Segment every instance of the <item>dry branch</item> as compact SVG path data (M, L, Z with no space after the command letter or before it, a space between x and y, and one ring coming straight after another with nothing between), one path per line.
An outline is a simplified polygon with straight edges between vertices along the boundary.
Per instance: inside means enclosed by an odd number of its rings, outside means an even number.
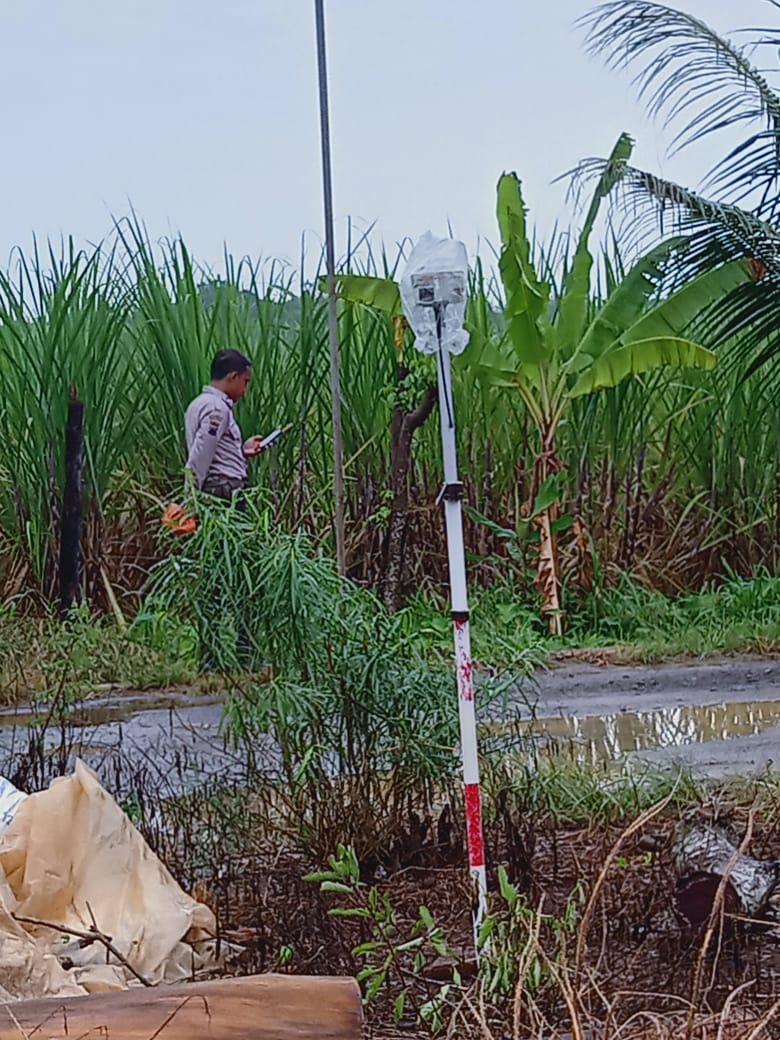
M65 935L71 935L82 940L86 943L99 942L144 986L151 987L152 983L142 975L114 945L110 936L107 936L98 929L94 923L89 930L84 930L35 918L12 914L13 918L18 922L51 929Z

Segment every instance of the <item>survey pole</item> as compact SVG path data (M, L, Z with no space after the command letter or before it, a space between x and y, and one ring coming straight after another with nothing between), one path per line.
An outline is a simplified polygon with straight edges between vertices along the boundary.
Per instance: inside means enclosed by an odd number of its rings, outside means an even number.
M415 245L399 284L402 307L415 336L414 346L419 352L436 356L439 408L444 480L437 502L443 504L447 544L463 785L469 867L474 884L473 913L475 948L479 956L479 931L486 909L487 886L482 821L473 667L471 651L462 514L463 485L458 476L455 419L451 372L451 355L462 353L470 338L464 327L468 282L468 262L464 243L451 239L438 239L428 232Z
M337 310L331 160L324 7L324 0L315 0L315 9L321 142L322 182L323 192L329 349L333 436L333 464L334 520L337 565L340 575L346 574L343 445Z
M436 305L436 322L439 347L437 354L438 394L444 477L440 498L443 504L448 556L451 613L452 617L462 763L463 786L469 866L475 889L474 928L476 946L481 922L485 912L487 887L481 807L480 778L474 697L473 664L470 642L470 619L468 603L462 516L463 485L458 476L450 355L441 345L442 305Z

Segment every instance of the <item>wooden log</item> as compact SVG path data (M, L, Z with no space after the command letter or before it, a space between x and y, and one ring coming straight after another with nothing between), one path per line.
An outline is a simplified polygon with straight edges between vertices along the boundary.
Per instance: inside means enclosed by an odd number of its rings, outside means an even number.
M76 388L71 386L65 440L65 480L62 504L59 572L60 611L63 616L74 604L81 602L82 559L81 548L83 476L83 434L84 404L76 398Z
M673 847L673 859L678 878L675 890L674 903L676 912L692 924L701 924L709 918L722 878L728 874L724 892L724 908L727 913L739 913L755 918L763 916L770 907L770 902L780 881L780 860L775 859L763 861L737 851L737 847L722 829L708 824L696 824L680 828Z
M18 1040L29 1035L54 1040L72 1040L76 1037L108 1037L112 1040L200 1040L360 1040L362 1033L362 1011L358 985L352 978L263 975L191 984L126 990L66 999L51 998L0 1005L0 1040Z

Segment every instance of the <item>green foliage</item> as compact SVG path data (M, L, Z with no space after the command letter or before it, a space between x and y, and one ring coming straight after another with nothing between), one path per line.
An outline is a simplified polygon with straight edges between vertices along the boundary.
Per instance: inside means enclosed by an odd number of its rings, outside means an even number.
M607 0L582 17L590 48L614 67L638 67L632 81L653 116L660 116L674 132L673 145L679 149L708 140L722 150L713 168L702 179L703 189L693 190L626 163L620 173L619 199L629 213L631 229L623 237L625 248L657 237L659 215L667 227L679 227L690 237L691 247L685 263L687 274L709 270L727 260L750 258L755 282L743 290L723 294L707 312L705 328L713 341L740 334L728 351L742 370L763 369L763 375L775 384L777 349L776 331L780 294L780 265L778 261L778 178L780 174L780 98L773 80L777 67L773 44L777 39L778 27L742 29L739 39L726 37L713 26L687 12L652 0ZM605 163L588 159L581 165L580 174L599 175ZM755 62L757 54L772 58Z
M42 578L52 566L50 532L52 501L61 485L64 469L64 432L70 386L75 386L85 405L85 484L87 496L101 503L114 469L131 444L138 402L143 392L125 334L129 300L114 253L76 251L71 241L58 256L50 249L47 263L36 250L31 258L19 253L17 279L0 272L0 377L3 389L0 410L0 439L4 446L0 477L0 528L13 538L29 558L37 576Z
M415 977L424 977L426 968L436 956L451 957L451 952L441 930L425 906L420 907L417 919L407 935L402 934L398 913L393 906L388 892L361 881L359 864L354 848L339 846L336 854L328 857L328 869L309 873L303 880L319 884L321 892L340 896L340 905L329 907L329 915L361 922L370 937L353 948L352 954L362 966L355 975L362 988L364 1004L369 1004L385 988L401 989L392 1006L396 1023L409 1013L435 1033L442 1027L441 1007L449 992L450 985L435 987L436 991L421 1003L414 991L405 989L410 968ZM459 973L453 968L453 984L460 985Z
M478 938L479 947L482 952L481 978L485 1000L493 1001L500 995L506 997L514 994L519 983L527 996L536 997L546 988L557 984L558 970L565 968L570 957L584 901L584 889L579 881L569 896L560 918L543 912L529 905L524 895L509 880L505 869L501 864L497 871L498 893L491 898L490 911L483 920ZM549 933L543 946L542 931Z
M225 709L225 727L234 742L252 749L261 734L271 734L279 750L281 774L303 838L320 851L324 840L359 831L356 821L365 817L362 852L384 849L401 824L408 793L447 782L459 769L457 705L450 657L438 654L411 632L407 614L388 614L374 595L339 577L332 561L300 532L290 535L276 528L260 499L249 494L246 514L219 502L197 501L199 531L184 541L153 571L142 617L172 618L197 630L216 668L234 673L232 691ZM270 672L270 682L237 671L247 657ZM483 704L486 709L502 693L503 683L482 683Z
M617 281L602 302L591 298L589 278L593 262L587 244L599 204L614 182L613 168L623 163L630 153L630 141L620 138L598 184L572 264L564 278L559 299L550 308L551 285L539 279L534 268L519 181L515 174L503 174L498 187L498 219L503 242L499 266L506 294L505 313L508 340L514 353L514 362L509 359L503 344L477 360L487 379L501 387L514 384L543 436L555 431L574 397L617 385L629 376L665 366L713 368L716 356L702 346L680 336L700 312L708 307L718 295L748 281L747 264L736 262L704 274L690 284L663 294L664 281L687 242L680 238L669 240L638 261L625 277Z
M84 607L72 611L64 624L57 619L19 617L12 610L0 611L0 703L17 703L30 698L45 703L56 701L58 708L69 712L86 696L102 685L109 684L128 689L162 688L174 682L192 681L196 673L195 661L171 652L168 646L153 647L119 633L109 619L94 619Z
M339 899L328 911L331 916L359 922L366 938L351 950L360 967L356 976L362 988L364 1004L370 1004L381 993L394 994L393 1013L396 1024L405 1016L436 1035L440 1032L467 991L457 957L426 905L420 905L416 921L404 927L387 890L360 880L359 865L353 849L339 845L336 855L330 855L328 869L307 874L303 879L320 885L320 891ZM477 939L479 954L479 992L481 1001L493 1006L514 996L519 986L526 997L534 998L558 984L558 973L568 969L584 903L584 886L578 881L559 916L544 913L529 904L524 894L510 881L502 864L497 870L498 890L490 893L488 910L482 920ZM449 978L437 984L431 978L428 970L437 956L450 962Z
M696 592L668 596L649 590L623 573L614 587L599 588L578 599L570 597L568 630L563 638L549 638L538 615L535 602L521 585L501 582L475 590L471 601L473 654L478 663L493 666L500 665L522 676L544 665L551 654L569 648L616 647L620 661L661 661L677 655L703 656L731 652L774 652L780 644L780 579L760 568L749 578L733 576ZM452 638L445 602L420 594L411 600L403 616L409 638L417 640L421 648L434 647L446 654Z
M149 532L167 501L179 496L183 461L183 409L206 377L212 352L230 342L254 358L253 382L236 415L247 434L294 422L294 429L253 465L253 478L265 491L278 525L288 531L302 526L327 552L332 530L331 443L326 314L323 300L298 274L273 263L255 266L226 259L220 273L201 270L180 239L153 248L139 224L120 224L116 237L92 251L21 255L14 275L0 274L0 435L8 449L0 456L0 588L4 594L35 593L37 603L54 595L63 466L63 432L70 383L86 402L85 533L86 583L93 605L104 606L103 569L127 612L134 611L143 568L154 553ZM686 563L694 534L711 569L721 569L720 556L744 573L758 562L773 565L766 548L774 523L778 443L776 397L771 380L743 379L731 366L720 366L710 373L665 371L639 374L599 393L560 400L566 412L557 429L556 450L564 469L556 481L560 540L576 503L592 534L596 563L607 574L613 566L630 567L639 550L617 548L627 527L638 458L642 499L659 504L647 523L661 528L649 567L663 566L667 546L684 560L668 567L683 587L701 581L698 562ZM533 464L541 447L520 394L500 391L497 382L516 389L516 355L506 340L505 294L478 263L472 273L467 315L472 345L452 366L460 455L470 516L488 531L487 551L475 552L476 527L466 527L472 570L484 582L500 578L528 587L527 555L538 533L522 509L533 489ZM339 309L351 574L370 586L380 578L390 490L390 423L396 392L393 326L386 314L345 299ZM665 247L657 257L625 274L617 257L591 266L592 292L578 359L570 357L566 387L599 371L581 361L602 351L610 326L630 320L660 298ZM512 247L516 271L531 279L526 302L550 336L578 326L584 263L567 260L561 243L541 250L527 230L517 195L509 224L523 229L527 240ZM440 444L435 422L417 431L409 482L412 490L407 545L418 586L444 578L433 504L440 479ZM343 277L391 278L398 260L379 271L369 253L345 258ZM435 375L432 360L409 353L405 404ZM677 294L673 325L707 296L704 283ZM640 317L633 331L644 338L669 334L666 325L643 325ZM546 309L533 309L544 284L550 286ZM630 352L613 360L636 371L637 358ZM193 633L174 636L184 655ZM565 285L574 293L570 309L563 304Z
M562 639L548 637L532 600L521 586L497 582L488 588L476 590L472 601L472 640L475 660L484 664L504 666L522 674L543 666L550 654L569 648L616 647L620 661L662 661L678 655L702 656L734 652L774 652L780 644L780 579L759 568L750 578L732 577L696 592L668 596L646 589L624 573L613 588L600 588L577 600L571 597L568 630ZM421 643L447 651L452 635L441 604L422 595L411 600L406 615L410 636L416 636Z
M713 353L691 342L675 337L633 341L608 353L605 357L600 358L579 378L569 393L572 398L615 386L631 375L639 375L665 365L705 369L713 369L717 360Z
M503 543L510 558L519 563L525 561L525 553L529 545L539 543L539 531L534 522L546 511L559 503L565 482L565 475L562 471L550 475L541 482L529 512L519 514L516 529L512 530L501 526L467 505L464 510L472 520L488 529ZM572 525L571 515L563 515L551 522L551 530L555 533L565 530Z
M618 768L605 765L598 769L571 761L564 755L553 756L537 755L530 760L517 757L494 779L489 771L485 782L487 787L495 786L506 790L509 806L517 819L553 817L560 822L579 824L594 822L618 824L634 818L637 814L671 795L673 806L682 806L698 797L699 793L695 783L687 772L655 769L650 766L625 764Z
M759 570L749 580L734 576L719 584L707 587L700 592L683 594L672 598L647 590L624 576L616 587L586 598L580 611L571 615L571 640L624 644L634 648L633 655L640 659L655 660L679 654L704 655L720 652L755 650L762 653L780 644L780 580L764 570Z
M351 303L356 303L373 308L391 317L400 316L402 311L398 284L391 278L382 278L367 276L342 274L337 279L337 291L340 298ZM325 291L325 280L321 279L320 288Z
M492 666L501 665L515 677L529 675L544 663L549 645L537 611L520 586L497 582L489 587L475 589L471 602L471 638L473 655L478 664ZM444 601L420 594L411 599L401 618L409 639L417 641L421 649L428 647L440 650L444 655L452 651L452 627Z

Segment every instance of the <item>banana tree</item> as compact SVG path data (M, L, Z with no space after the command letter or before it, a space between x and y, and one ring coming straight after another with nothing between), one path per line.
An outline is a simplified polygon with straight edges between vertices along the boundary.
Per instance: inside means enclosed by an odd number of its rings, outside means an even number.
M664 282L686 248L687 239L679 237L666 241L639 259L600 303L593 300L590 285L593 261L588 244L602 202L619 179L632 151L631 138L622 134L603 169L559 293L554 296L550 282L539 276L533 261L520 182L514 173L504 174L498 182L497 214L502 244L499 267L505 293L505 332L499 341L471 342L483 377L493 386L517 389L537 430L539 439L530 502L548 479L562 468L556 454L556 433L576 397L614 386L626 378L666 366L712 368L717 360L713 352L684 335L691 323L714 302L750 279L749 264L740 260L717 267L664 294ZM561 633L560 585L555 530L557 504L553 502L536 518L540 533L536 583L553 633Z
M482 385L517 389L540 438L528 503L529 518L540 531L536 584L553 633L561 632L560 585L556 536L557 498L548 493L562 467L556 453L556 433L575 398L616 385L625 379L665 366L711 369L717 361L713 352L684 335L690 324L713 304L752 278L750 264L740 260L721 265L691 279L670 292L663 293L666 280L687 249L688 238L670 238L638 260L602 301L594 301L590 284L594 260L587 247L602 203L625 173L632 150L631 138L622 134L605 163L559 292L537 272L532 255L520 182L514 173L502 175L497 186L497 214L502 244L499 265L505 298L503 335L494 335L489 322L467 322L472 342L458 363L475 367ZM341 297L385 313L396 324L397 346L404 338L398 285L391 279L345 275L337 280Z

